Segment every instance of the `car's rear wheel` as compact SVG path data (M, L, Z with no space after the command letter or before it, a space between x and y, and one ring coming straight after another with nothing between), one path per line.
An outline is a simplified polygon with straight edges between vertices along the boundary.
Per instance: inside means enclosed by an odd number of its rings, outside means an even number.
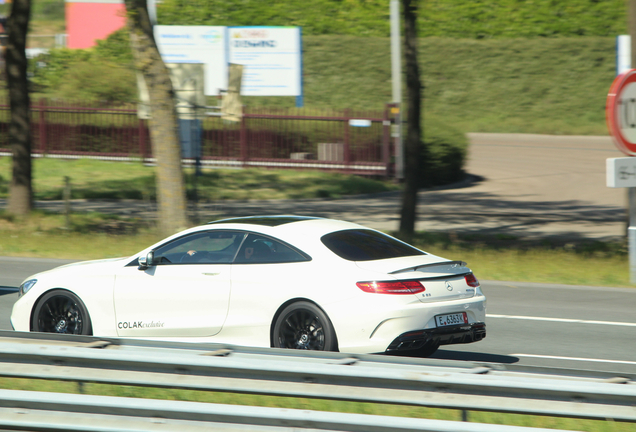
M304 301L300 301L291 304L284 308L276 320L273 330L272 346L280 348L327 351L337 351L336 335L332 325L326 314L318 307L312 303Z
M92 334L91 324L88 312L82 301L74 294L68 291L62 290L54 290L47 293L39 299L34 309L32 317L31 330L35 332L41 332L65 334L90 335Z

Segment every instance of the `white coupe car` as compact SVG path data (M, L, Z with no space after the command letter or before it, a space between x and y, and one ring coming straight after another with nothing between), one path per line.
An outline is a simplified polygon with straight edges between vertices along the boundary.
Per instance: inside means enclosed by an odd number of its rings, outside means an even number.
M152 246L132 257L75 263L37 274L29 278L20 286L18 299L13 308L11 322L14 330L185 341L217 342L249 346L338 351L353 353L405 353L420 356L432 355L440 345L476 342L486 337L485 315L486 300L478 281L465 263L431 255L381 232L348 222L302 216L272 216L225 219L183 231Z

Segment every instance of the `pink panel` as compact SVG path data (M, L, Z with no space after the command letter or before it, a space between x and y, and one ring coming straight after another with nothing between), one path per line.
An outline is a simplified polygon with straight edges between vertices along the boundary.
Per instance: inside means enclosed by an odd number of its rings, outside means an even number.
M68 36L67 43L69 48L88 48L96 45L95 40L106 38L108 35L124 26L126 22L124 4L90 3L66 3L66 28Z

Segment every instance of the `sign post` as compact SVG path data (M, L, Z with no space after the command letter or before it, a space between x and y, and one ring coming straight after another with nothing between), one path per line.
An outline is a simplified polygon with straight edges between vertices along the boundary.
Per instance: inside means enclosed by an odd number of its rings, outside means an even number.
M629 213L628 240L630 275L630 281L636 285L636 158L632 157L636 155L636 69L630 69L617 76L612 85L608 94L606 105L606 119L609 130L618 149L630 157L606 159L607 187L628 187Z
M404 157L402 133L402 115L401 111L402 97L402 83L401 79L402 75L401 64L402 64L400 44L401 44L400 33L400 6L398 0L390 0L390 7L391 56L392 72L392 102L396 105L392 110L395 117L395 127L392 135L395 139L396 178L399 180L404 180Z

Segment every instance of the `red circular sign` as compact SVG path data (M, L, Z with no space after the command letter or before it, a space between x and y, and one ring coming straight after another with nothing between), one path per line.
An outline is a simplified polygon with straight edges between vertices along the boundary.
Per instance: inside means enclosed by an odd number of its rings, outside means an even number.
M632 69L618 75L613 82L607 97L606 108L606 121L611 135L617 147L624 153L629 156L636 156L636 69Z

